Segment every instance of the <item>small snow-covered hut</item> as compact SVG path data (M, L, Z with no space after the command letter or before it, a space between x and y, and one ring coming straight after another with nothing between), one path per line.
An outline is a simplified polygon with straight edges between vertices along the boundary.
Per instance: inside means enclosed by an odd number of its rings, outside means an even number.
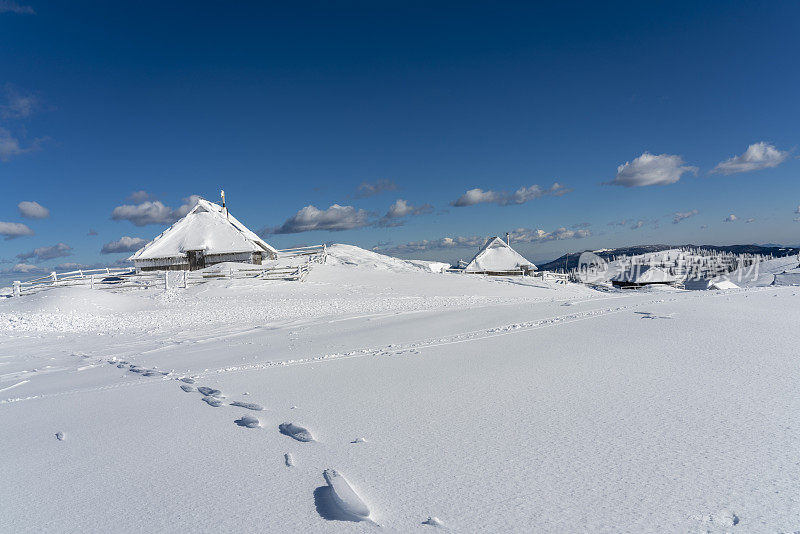
M472 260L464 268L465 272L473 273L494 274L509 274L526 273L536 270L536 266L531 262L526 259L516 251L505 241L495 235L494 237L489 238Z
M264 259L277 259L277 251L242 224L223 207L201 198L196 205L183 217L131 256L129 260L133 261L137 271L166 270L198 270L210 265L225 262L238 262L256 264L261 264Z
M611 280L613 286L618 287L641 287L654 284L669 285L675 284L679 279L660 268L647 265L634 265L614 276Z

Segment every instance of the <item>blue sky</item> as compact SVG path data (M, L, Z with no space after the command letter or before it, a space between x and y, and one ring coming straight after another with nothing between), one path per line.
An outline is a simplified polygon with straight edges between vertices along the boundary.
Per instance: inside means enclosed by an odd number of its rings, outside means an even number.
M279 248L300 244L347 242L412 258L468 259L484 237L513 230L518 249L534 261L548 261L567 251L645 243L800 243L800 164L798 160L800 4L789 2L469 3L429 3L109 2L0 0L0 235L0 271L49 268L62 264L112 264L128 253L101 253L132 248L158 234L196 194L215 201L224 187L232 213Z

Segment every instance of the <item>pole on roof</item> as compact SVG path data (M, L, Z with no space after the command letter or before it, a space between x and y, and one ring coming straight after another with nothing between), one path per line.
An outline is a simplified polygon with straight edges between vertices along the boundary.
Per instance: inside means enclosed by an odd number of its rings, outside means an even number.
M221 190L222 204L223 209L224 209L226 214L226 218L230 219L229 218L229 213L227 207L226 208L225 194L224 190Z
M506 232L506 237L507 245L511 246L510 245L510 233L508 232Z

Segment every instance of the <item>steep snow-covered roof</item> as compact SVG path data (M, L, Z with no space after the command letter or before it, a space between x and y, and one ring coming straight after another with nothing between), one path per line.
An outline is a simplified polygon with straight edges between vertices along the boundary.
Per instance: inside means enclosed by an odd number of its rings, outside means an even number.
M612 278L612 281L642 284L649 283L667 283L676 281L676 277L672 275L660 268L646 265L636 265L632 268L626 269Z
M712 281L708 284L709 289L716 289L720 290L729 289L737 289L739 286L729 280L721 279L722 280Z
M129 260L138 260L179 257L191 250L203 250L207 254L217 254L266 251L275 254L276 250L265 242L217 204L201 199L189 213L131 256Z
M524 267L530 269L535 269L535 265L526 259L513 249L504 241L498 237L491 237L484 245L466 267L465 270L474 272L483 271L503 271L518 270Z

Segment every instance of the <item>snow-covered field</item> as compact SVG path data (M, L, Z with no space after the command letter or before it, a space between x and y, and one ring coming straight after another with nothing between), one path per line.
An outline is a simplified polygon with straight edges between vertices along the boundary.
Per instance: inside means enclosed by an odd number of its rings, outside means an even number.
M0 527L1 532L299 532L446 531L461 532L800 532L800 286L776 286L697 292L663 289L628 292L599 292L581 285L432 272L438 267L387 258L352 247L334 245L328 265L316 266L304 282L229 280L172 290L154 289L119 292L67 287L0 301Z

